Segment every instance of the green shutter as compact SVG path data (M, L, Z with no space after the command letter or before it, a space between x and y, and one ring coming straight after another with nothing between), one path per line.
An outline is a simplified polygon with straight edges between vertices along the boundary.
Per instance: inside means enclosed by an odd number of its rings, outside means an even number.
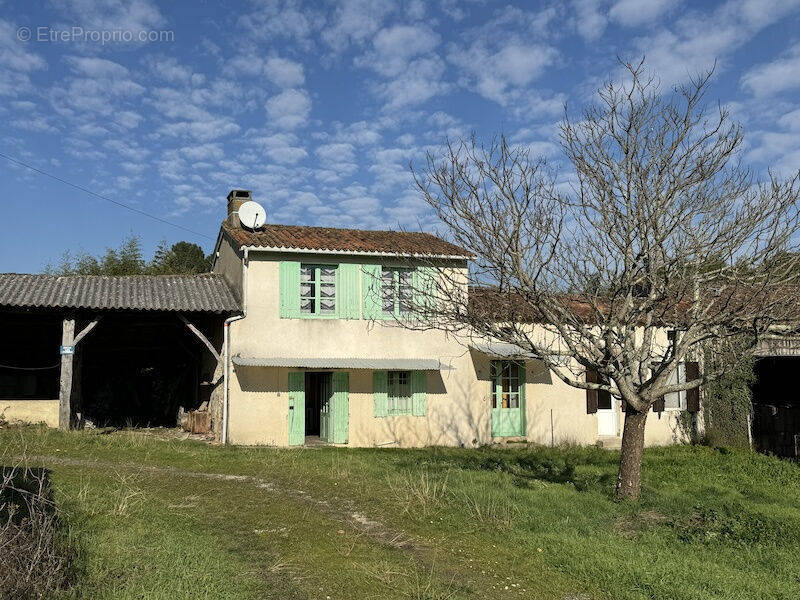
M366 319L377 320L382 318L381 309L380 287L381 265L362 265L363 317Z
M419 267L413 271L413 294L414 292L413 304L416 318L424 318L427 312L432 306L436 291L435 284L435 277L436 269L432 267Z
M411 371L412 397L412 414L415 416L425 416L427 403L426 399L427 379L427 375L426 371Z
M359 282L360 278L361 266L357 264L341 263L337 269L338 277L338 284L337 289L339 317L345 319L359 319L361 315L360 307L361 303Z
M300 263L295 261L282 261L280 264L279 283L280 305L280 318L299 318L300 314Z
M387 391L388 383L387 371L373 371L373 388L374 410L374 417L387 417L388 389Z
M335 372L332 374L333 386L333 408L332 412L333 416L333 443L340 444L348 443L349 417L349 376L347 372Z
M303 445L305 441L305 372L288 372L288 414L289 434L288 441L289 445Z

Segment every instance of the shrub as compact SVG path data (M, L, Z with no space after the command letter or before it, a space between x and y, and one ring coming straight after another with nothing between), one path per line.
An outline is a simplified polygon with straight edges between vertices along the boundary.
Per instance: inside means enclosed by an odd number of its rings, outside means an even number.
M53 501L48 470L2 466L0 473L0 598L12 598L22 600L52 598L56 592L68 586L72 579L74 560L74 554L68 542Z
M706 384L704 392L703 409L705 424L705 444L714 447L726 446L739 447L749 447L750 443L749 439L750 415L752 408L752 386L755 380L755 361L753 357L742 353L739 346L747 341L733 339L724 345L706 349L705 358L707 366L717 368L721 364L728 365L727 370L723 376Z

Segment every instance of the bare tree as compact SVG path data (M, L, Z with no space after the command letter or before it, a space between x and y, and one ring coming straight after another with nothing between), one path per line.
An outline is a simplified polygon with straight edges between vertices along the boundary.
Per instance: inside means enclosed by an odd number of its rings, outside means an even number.
M560 379L573 387L613 394L626 405L617 493L618 499L639 497L646 418L652 405L667 394L694 389L723 372L725 365L677 379L678 365L697 358L703 345L746 334L748 352L767 332L781 334L795 302L786 287L796 282L796 243L800 225L798 176L783 181L770 174L766 182L758 182L741 163L742 131L721 105L709 109L703 100L712 72L663 94L657 81L646 73L643 63L625 65L625 83L609 83L599 90L599 101L575 120L567 113L560 126L561 145L570 165L568 185L558 185L547 164L501 138L484 147L472 139L448 144L441 154L429 155L425 169L414 173L419 189L454 241L475 254L467 289L454 273L442 270L418 310L424 316L414 326L439 328L465 335L510 343L543 362ZM666 328L679 331L668 344Z

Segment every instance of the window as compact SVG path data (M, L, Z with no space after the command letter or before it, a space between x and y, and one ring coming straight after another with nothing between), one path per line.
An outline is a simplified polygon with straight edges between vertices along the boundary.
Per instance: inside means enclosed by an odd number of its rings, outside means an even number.
M413 270L409 269L395 268L388 268L384 267L381 271L381 310L384 315L391 315L398 316L409 313L412 308L413 274Z
M332 316L336 315L336 275L337 269L335 265L308 265L302 264L300 271L300 314L305 315Z
M515 409L520 407L520 386L519 367L518 363L511 361L491 361L491 378L493 383L492 390L492 408L511 408Z
M686 409L686 390L667 394L664 397L664 409L678 409L682 410ZM685 363L679 363L677 367L670 376L669 383L671 385L678 383L685 383L686 379Z
M387 413L390 415L407 415L412 413L411 376L409 371L389 371L387 374Z

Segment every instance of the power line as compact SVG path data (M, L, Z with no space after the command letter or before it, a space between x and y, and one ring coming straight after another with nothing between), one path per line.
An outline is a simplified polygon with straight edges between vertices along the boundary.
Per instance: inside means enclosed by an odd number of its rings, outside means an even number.
M0 153L1 157L13 163L26 168L76 189L135 213L193 234L194 235L210 239L216 239L211 236L191 229L176 223L167 220L95 192L80 185L68 181L7 155Z

